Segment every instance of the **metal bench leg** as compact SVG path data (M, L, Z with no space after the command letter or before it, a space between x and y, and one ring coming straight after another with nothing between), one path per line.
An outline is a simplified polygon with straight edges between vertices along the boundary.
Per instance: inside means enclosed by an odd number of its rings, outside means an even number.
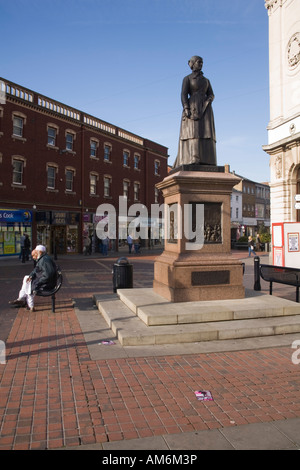
M55 313L55 294L51 296L52 302L52 312Z
M270 282L269 293L271 296L272 294L272 282Z

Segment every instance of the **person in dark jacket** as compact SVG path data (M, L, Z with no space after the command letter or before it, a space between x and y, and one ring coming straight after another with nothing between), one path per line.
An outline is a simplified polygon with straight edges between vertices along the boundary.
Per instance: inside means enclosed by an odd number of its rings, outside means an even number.
M50 290L55 287L57 280L57 268L54 262L50 256L46 254L46 248L42 245L38 245L32 253L32 257L36 260L35 267L29 275L24 277L23 284L18 299L9 302L9 304L15 307L25 307L27 303L29 310L34 311L34 296L38 290Z
M57 280L57 269L56 265L50 256L46 252L46 248L42 245L38 245L36 248L38 255L37 261L34 270L30 273L28 282L32 281L31 282L32 294L39 290L50 290L54 288L56 284Z

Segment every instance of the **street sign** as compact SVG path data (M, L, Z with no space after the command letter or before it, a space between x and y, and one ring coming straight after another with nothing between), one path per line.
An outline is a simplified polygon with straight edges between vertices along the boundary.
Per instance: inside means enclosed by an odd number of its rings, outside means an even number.
M296 194L295 197L295 201L300 202L300 194Z
M300 202L296 202L295 205L295 209L300 210Z

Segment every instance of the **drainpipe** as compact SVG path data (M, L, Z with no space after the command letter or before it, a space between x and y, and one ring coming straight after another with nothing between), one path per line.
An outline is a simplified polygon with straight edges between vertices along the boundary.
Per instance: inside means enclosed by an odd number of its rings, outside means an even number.
M79 223L80 229L80 238L81 253L83 249L83 216L85 211L84 206L85 208L85 197L84 190L85 192L84 176L85 178L84 169L84 132L85 130L83 125L81 125L81 210L80 225Z

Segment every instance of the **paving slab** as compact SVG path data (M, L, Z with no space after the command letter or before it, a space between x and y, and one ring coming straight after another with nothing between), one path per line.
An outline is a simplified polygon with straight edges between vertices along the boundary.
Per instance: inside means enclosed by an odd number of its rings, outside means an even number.
M296 446L300 447L300 418L293 418L295 419L291 419L282 421L277 421L273 423L274 428L275 427L283 434L293 442Z
M252 423L254 424L242 425L230 428L222 428L220 431L233 446L237 450L278 450L297 449L296 443L290 439L271 423Z
M164 437L169 449L173 451L180 450L234 450L234 448L225 436L217 429L215 430L207 430L195 432L191 432L182 434L166 435Z
M85 445L78 447L65 447L57 450L96 450L113 451L115 450L128 452L142 450L182 451L187 450L199 451L206 450L299 450L300 428L300 418L294 418L294 419L275 421L271 423L255 423L209 430L205 430L174 434L167 434L137 439L133 439L95 444Z
M133 439L125 441L103 443L103 450L119 450L117 451L126 450L168 450L169 448L163 436L153 436L153 437L138 439Z

